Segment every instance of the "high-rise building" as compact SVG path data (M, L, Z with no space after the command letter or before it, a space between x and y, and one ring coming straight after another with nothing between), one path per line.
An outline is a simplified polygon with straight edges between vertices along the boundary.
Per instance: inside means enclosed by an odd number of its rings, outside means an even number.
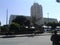
M42 6L37 3L34 3L31 7L31 16L25 16L28 20L32 21L36 20L35 21L35 24L40 25L45 24L43 23L53 22L57 23L58 22L57 19L51 18L43 18L43 13ZM13 19L14 19L18 16L21 16L19 15L11 15L9 20L9 24L11 24ZM33 19L34 19L35 20L33 20ZM31 21L31 23L32 23L32 22Z
M39 25L42 25L43 23L43 15L42 6L37 3L34 3L31 7L31 15L32 19L35 18L36 19L35 23Z

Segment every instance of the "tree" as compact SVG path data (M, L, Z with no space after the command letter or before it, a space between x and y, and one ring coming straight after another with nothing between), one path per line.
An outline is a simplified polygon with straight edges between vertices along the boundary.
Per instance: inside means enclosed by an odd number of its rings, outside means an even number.
M9 25L3 25L2 27L1 25L1 30L2 34L6 34L9 30Z
M26 21L27 20L25 16L18 16L11 22L15 22L21 25L25 25L24 24Z
M55 29L58 24L59 23L52 22L50 22L45 25L50 26L51 26L51 29Z
M1 21L0 23L0 34L1 32Z
M21 29L24 29L27 25L29 29L30 27L30 20L29 20L24 16L18 16L11 22L15 22L19 24Z
M56 25L60 26L60 20L59 23Z
M31 25L30 24L30 20L26 20L25 25L26 27L27 25L29 29Z
M41 17L37 19L36 17L32 17L32 21L34 28L35 26L35 31L39 31L38 32L40 31L40 34L42 32L43 34L44 31L42 27L44 25L39 25L35 23L41 19Z
M20 27L20 25L18 23L12 22L9 27L9 32L10 32L13 33L11 32L15 33L19 33Z

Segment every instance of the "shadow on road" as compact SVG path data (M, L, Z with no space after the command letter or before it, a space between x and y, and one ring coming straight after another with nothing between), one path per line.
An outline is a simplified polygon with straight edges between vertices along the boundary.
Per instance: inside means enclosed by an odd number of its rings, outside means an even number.
M0 37L1 38L15 38L17 36L12 36L7 35Z
M41 36L48 36L52 34L33 34L27 35L29 34L25 35L9 35L1 36L0 38L10 38L21 37L30 37Z

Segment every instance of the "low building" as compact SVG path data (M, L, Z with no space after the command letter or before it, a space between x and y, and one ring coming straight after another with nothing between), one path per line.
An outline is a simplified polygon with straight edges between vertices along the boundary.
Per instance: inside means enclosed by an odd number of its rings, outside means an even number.
M57 23L58 22L57 19L51 18L43 18L43 21L44 23L53 22ZM11 24L12 20L13 20L18 16L22 16L20 15L11 15L9 20L9 24ZM29 16L25 16L28 20L32 21L32 18ZM38 24L39 24L39 23L38 22Z
M53 18L42 18L44 19L44 23L53 22L58 23L58 20Z

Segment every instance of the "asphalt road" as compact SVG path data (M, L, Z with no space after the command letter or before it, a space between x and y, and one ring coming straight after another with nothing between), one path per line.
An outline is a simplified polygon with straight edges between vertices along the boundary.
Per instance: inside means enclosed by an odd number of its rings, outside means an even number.
M2 37L4 38L0 38L0 45L52 45L52 42L50 40L51 35L49 34L50 35L42 34L42 36L32 36L34 35L30 36L32 35L26 36L25 34L24 38L22 35L18 35L5 38L4 37L5 36L0 36L1 37Z

